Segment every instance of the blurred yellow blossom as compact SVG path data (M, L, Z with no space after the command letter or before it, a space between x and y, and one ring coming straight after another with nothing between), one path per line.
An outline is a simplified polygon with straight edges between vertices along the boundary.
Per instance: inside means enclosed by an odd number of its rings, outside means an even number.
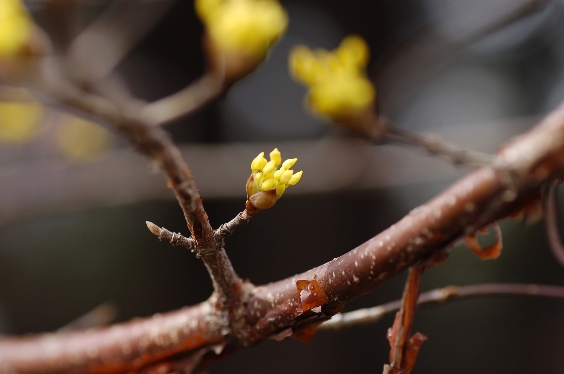
M195 5L198 14L207 27L211 37L221 48L230 51L239 51L260 56L265 55L269 48L287 28L288 17L279 3L273 0L196 0Z
M369 56L368 46L364 40L357 36L349 36L343 40L338 48L334 51L318 50L313 51L304 46L297 46L291 51L289 59L290 71L295 78L309 87L308 104L313 111L321 115L337 121L341 119L357 115L372 109L376 98L376 91L372 83L368 80L365 71Z
M239 79L252 71L264 60L269 49L286 29L288 22L287 14L278 2L274 0L195 0L195 7L198 15L206 26L208 38L208 51L212 64L217 68L225 69L226 80L234 80Z
M23 47L28 40L31 34L33 26L31 19L20 0L0 0L0 57L13 55L18 53Z
M63 118L58 125L56 140L60 150L67 157L75 161L91 161L97 158L107 150L111 144L112 139L110 133L105 129L98 125L83 119L69 115L63 114Z
M13 94L13 99L21 100L23 101L0 101L0 141L11 143L20 143L28 140L35 136L38 132L44 112L44 108L40 103L33 101L30 93L26 90L12 89L8 90Z
M272 207L289 186L297 184L301 178L303 171L295 173L290 168L297 162L297 158L289 159L282 163L281 153L276 147L270 154L270 161L267 161L262 151L252 162L251 167L252 173L247 182L246 186L247 198L254 208L261 210Z

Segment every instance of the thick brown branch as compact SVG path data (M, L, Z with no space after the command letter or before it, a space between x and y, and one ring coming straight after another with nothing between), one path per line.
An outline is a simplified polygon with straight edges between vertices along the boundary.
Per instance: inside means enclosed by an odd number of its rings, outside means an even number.
M126 372L137 371L154 362L183 351L188 351L210 345L221 343L223 339L221 320L215 315L215 301L211 300L201 304L141 320L136 320L106 328L49 334L31 337L6 338L0 341L0 373L27 372L34 373L81 372Z

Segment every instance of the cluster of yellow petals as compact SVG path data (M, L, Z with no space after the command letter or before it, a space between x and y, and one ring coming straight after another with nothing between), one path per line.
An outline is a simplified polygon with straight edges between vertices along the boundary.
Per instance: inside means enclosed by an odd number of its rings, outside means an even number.
M334 119L359 113L371 107L375 101L376 91L373 85L366 76L365 71L369 56L368 46L364 40L357 36L349 36L343 40L338 48L332 51L322 50L312 50L304 46L296 46L290 54L289 63L291 72L294 77L305 84L310 88L308 96L308 105L317 113Z
M25 8L20 0L0 0L0 58L6 56L11 56L17 54L22 48L30 37L33 26L32 21Z
M297 158L288 159L282 163L281 153L276 147L270 154L270 161L267 161L262 151L252 162L251 165L252 174L247 184L247 196L250 197L260 192L269 191L275 191L277 197L281 197L287 187L298 183L301 178L303 171L295 173L290 168L297 162Z
M197 13L206 26L210 37L218 48L227 52L238 52L256 56L265 56L270 47L286 29L288 22L288 16L277 0L195 0L195 6Z

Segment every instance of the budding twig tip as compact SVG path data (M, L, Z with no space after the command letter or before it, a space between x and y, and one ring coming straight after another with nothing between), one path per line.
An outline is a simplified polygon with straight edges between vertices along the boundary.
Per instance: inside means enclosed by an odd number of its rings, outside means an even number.
M161 228L153 223L149 221L146 221L146 224L148 228L155 236L159 236L161 233Z

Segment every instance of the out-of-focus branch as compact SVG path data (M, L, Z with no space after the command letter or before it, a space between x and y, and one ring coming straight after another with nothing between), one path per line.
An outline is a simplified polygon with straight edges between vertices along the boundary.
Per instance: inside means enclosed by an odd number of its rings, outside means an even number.
M387 140L391 140L420 147L424 149L431 154L441 156L447 158L455 165L487 165L491 163L494 156L462 147L442 140L437 137L414 134L397 128L390 125L386 126L384 135ZM381 120L388 122L386 119Z
M543 210L548 241L553 254L556 260L564 267L564 245L562 242L558 223L557 202L556 195L559 183L558 181L554 181L549 184L544 202Z
M375 81L380 93L380 107L386 115L393 117L404 103L410 99L423 82L436 73L468 46L501 29L537 12L550 3L552 0L528 0L521 4L503 3L502 6L513 6L514 8L490 22L486 24L479 20L482 25L472 30L457 40L450 40L439 34L437 30L430 25L414 32L413 36L397 47L375 67L376 73ZM452 15L445 13L445 18L434 21L441 22L452 19ZM492 19L484 6L484 19Z
M162 17L174 2L169 0L149 1L124 0L112 2L106 11L100 16L80 34L76 37L71 45L67 58L68 70L80 81L92 82L102 78L111 73L122 60L133 48L153 27Z
M197 81L176 93L146 105L143 107L141 115L147 121L153 125L161 125L179 118L190 114L199 109L206 103L220 95L224 91L223 76L215 72L209 72Z
M468 299L489 296L515 295L516 296L533 296L564 299L564 287L546 285L530 284L505 284L493 283L491 284L481 284L465 286L450 286L426 292L421 294L418 300L418 305L421 306L439 304L452 301L460 301ZM376 307L361 309L349 312L336 314L328 321L319 326L318 330L322 330L333 331L360 325L372 324L377 322L386 315L399 310L401 304L401 300L396 300Z

